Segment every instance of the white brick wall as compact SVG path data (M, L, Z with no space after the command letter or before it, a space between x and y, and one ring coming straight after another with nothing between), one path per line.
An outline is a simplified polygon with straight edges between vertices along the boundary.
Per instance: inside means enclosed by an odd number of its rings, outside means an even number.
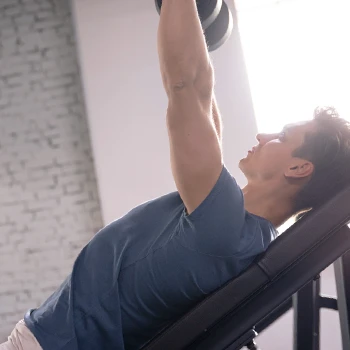
M69 0L0 0L0 198L0 343L5 341L17 321L22 318L27 309L39 306L57 287L70 271L74 260L81 249L102 225L97 188L91 152L88 127L84 112L69 4Z

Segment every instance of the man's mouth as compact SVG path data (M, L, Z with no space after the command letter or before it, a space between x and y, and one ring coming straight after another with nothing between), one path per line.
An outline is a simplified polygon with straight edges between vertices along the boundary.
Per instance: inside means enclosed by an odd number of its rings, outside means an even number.
M250 154L254 154L256 149L256 147L253 147L252 149L247 152Z

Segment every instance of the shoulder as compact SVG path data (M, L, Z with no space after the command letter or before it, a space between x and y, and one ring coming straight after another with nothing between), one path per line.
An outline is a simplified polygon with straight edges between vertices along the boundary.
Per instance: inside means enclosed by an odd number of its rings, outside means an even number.
M274 226L273 226L271 222L263 218L250 213L246 212L245 224L242 237L241 246L240 251L245 255L250 255L254 256L263 253L267 249L273 240L277 237L278 233Z

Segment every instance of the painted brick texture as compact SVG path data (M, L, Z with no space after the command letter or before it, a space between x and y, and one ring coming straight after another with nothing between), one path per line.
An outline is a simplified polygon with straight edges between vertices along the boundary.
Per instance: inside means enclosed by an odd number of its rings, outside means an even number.
M56 289L71 270L72 265L80 250L102 226L102 221L87 121L84 107L70 6L69 0L0 0L0 343L5 341L16 323L29 308L37 307Z

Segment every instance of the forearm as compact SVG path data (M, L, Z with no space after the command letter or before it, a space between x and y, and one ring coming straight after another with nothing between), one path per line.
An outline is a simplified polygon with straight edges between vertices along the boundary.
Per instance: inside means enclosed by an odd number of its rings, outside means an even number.
M196 0L163 0L158 31L158 52L161 72L165 86L174 85L190 82L194 82L201 73L208 73L208 80L212 80L212 69L208 51L197 9ZM209 85L212 82L208 81Z

